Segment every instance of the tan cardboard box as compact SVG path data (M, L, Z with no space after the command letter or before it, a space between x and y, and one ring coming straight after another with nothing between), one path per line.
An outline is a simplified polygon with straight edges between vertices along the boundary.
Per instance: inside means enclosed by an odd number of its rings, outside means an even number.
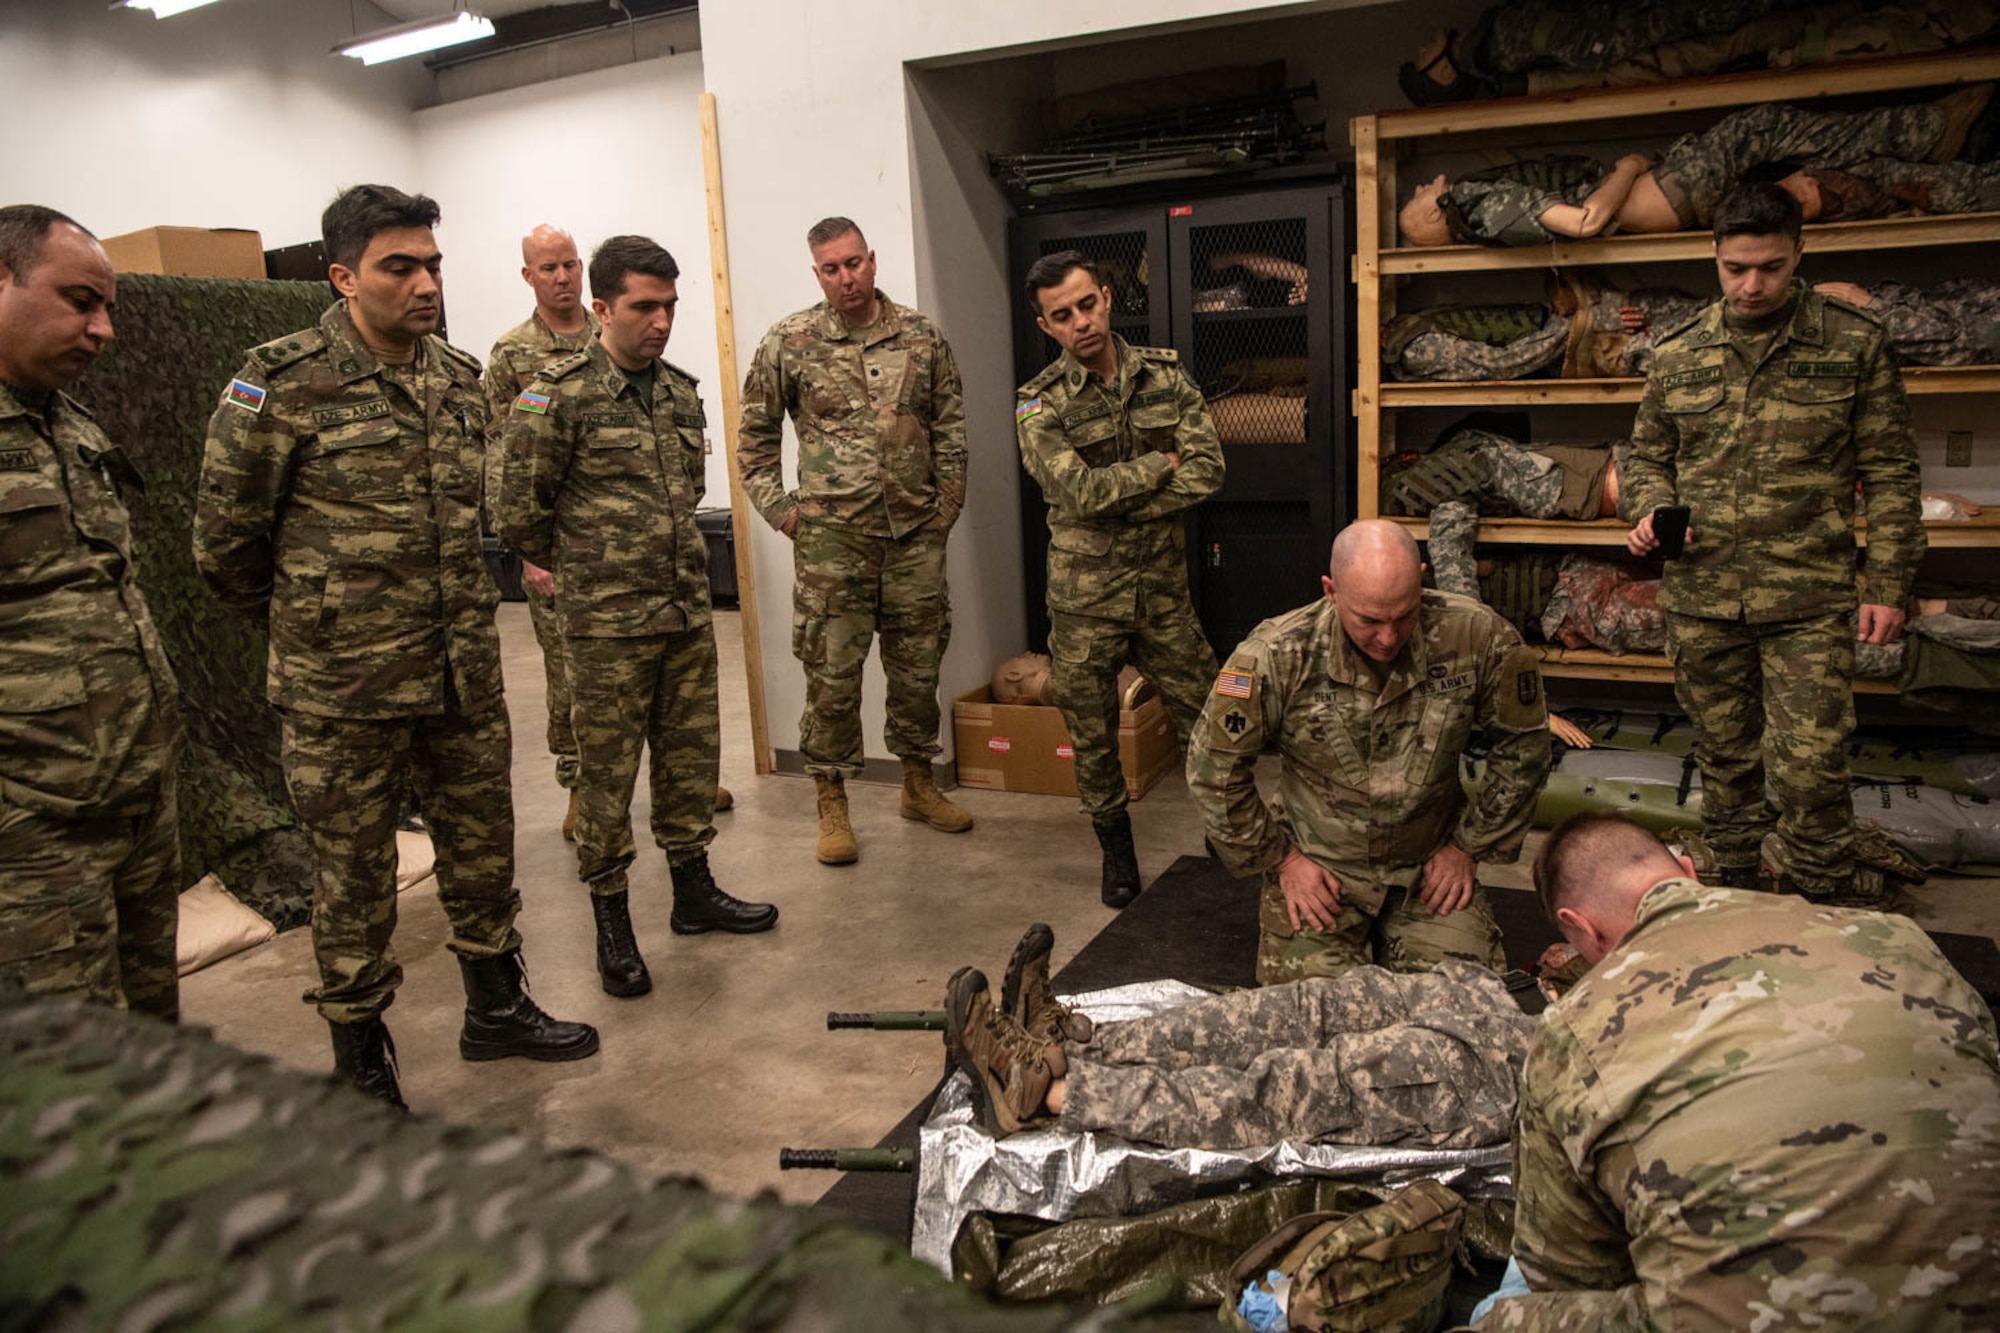
M971 788L1076 796L1077 790L1070 739L1061 712L1054 707L995 704L986 685L957 698L953 705L958 783ZM1173 768L1179 757L1170 720L1157 694L1150 694L1134 707L1120 711L1119 753L1131 800L1137 800Z
M263 279L267 275L260 233L254 230L159 226L102 239L102 244L117 272L234 278Z

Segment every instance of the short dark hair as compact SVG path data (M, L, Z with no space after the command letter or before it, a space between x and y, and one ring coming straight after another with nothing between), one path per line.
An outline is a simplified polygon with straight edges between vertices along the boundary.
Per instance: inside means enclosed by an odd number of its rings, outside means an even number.
M1029 268L1024 279L1024 285L1031 306L1039 313L1039 292L1060 285L1073 270L1081 269L1089 274L1095 285L1103 285L1096 263L1081 251L1069 249L1049 253L1036 260Z
M680 273L677 263L668 251L649 238L637 235L621 235L609 238L600 244L592 254L588 270L588 277L593 298L611 302L624 293L627 276L635 272L667 282L676 281Z
M1562 822L1550 833L1533 865L1533 881L1546 917L1554 924L1559 908L1572 904L1577 895L1594 883L1617 876L1622 869L1668 853L1665 847L1653 834L1619 811L1593 811L1575 815Z
M851 232L860 238L865 249L866 240L857 223L846 217L836 215L826 217L815 223L805 235L810 249L826 244Z
M1758 182L1739 186L1724 198L1716 209L1713 220L1713 237L1716 242L1737 235L1761 236L1784 235L1796 244L1800 240L1804 213L1798 199L1775 183Z
M440 222L441 210L436 201L424 195L410 195L387 185L367 184L347 187L325 208L321 219L322 239L329 263L356 270L372 238L381 231L396 228L433 228Z
M17 281L24 281L39 262L49 233L56 225L68 225L92 237L90 232L65 214L43 206L22 204L0 207L0 265L4 265Z

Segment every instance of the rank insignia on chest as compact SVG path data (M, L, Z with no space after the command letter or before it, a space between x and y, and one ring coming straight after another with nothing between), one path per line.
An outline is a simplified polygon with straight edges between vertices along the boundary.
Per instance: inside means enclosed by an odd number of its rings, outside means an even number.
M1247 700L1252 697L1254 678L1252 673L1228 669L1224 669L1218 673L1214 692L1221 696L1243 700Z
M232 379L223 396L224 402L254 413L260 413L267 396L267 391L263 388L247 383L239 379Z
M524 391L515 400L514 406L517 410L534 414L547 414L551 401L549 395Z
M1040 413L1043 408L1043 400L1039 396L1016 406L1015 418L1017 423L1027 420Z

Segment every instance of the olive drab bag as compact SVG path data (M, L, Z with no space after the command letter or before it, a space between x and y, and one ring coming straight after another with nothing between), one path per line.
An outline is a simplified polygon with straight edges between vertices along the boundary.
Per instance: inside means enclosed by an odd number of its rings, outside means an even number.
M1240 1293L1247 1284L1274 1269L1291 1278L1285 1316L1293 1333L1430 1333L1439 1323L1465 1217L1465 1202L1457 1193L1432 1179L1416 1180L1383 1203L1352 1213L1307 1213L1291 1219L1246 1252L1231 1269L1231 1293ZM1234 1296L1219 1312L1224 1326L1247 1333L1250 1325L1236 1312Z

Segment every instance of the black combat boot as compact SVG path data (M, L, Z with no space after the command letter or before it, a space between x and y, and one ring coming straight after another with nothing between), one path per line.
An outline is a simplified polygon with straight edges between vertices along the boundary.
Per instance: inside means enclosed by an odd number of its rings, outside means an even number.
M398 1110L407 1112L408 1108L401 1096L396 1068L394 1044L382 1020L378 1016L351 1023L329 1022L335 1059L335 1076L364 1093L378 1098Z
M460 1039L461 1057L472 1062L519 1056L546 1062L564 1062L588 1057L599 1051L599 1034L590 1025L555 1020L539 1008L527 993L525 970L519 948L507 954L487 958L458 957L468 1001Z
M625 999L644 995L652 989L649 972L636 944L628 911L628 893L623 891L610 895L590 895L596 929L597 964L604 992Z
M740 934L755 933L770 929L778 920L779 910L774 904L746 902L728 895L716 885L704 853L669 866L673 889L673 899L669 925L674 933L688 935L718 930Z
M1092 821L1103 852L1101 900L1108 907L1121 910L1138 896L1142 888L1129 813L1121 809L1115 816L1103 821Z

